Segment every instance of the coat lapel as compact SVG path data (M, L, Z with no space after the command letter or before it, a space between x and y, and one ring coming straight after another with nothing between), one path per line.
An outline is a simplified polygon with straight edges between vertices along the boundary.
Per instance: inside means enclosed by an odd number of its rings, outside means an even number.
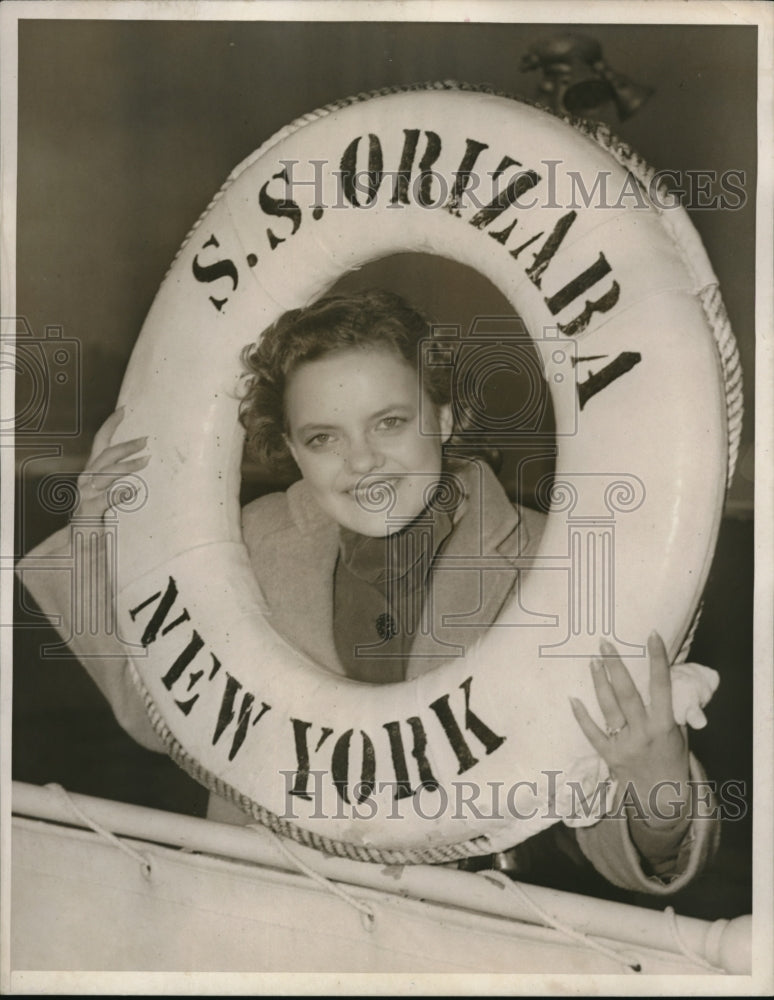
M256 510L257 532L256 543L251 550L249 522L244 524L244 535L258 579L267 600L271 623L281 634L315 661L330 671L343 675L344 671L336 652L333 635L333 579L339 544L338 526L314 502L304 482L300 480L283 493L274 494L259 501ZM267 500L275 510L265 510ZM267 521L273 528L264 534Z
M529 531L516 506L512 505L491 469L485 463L465 462L453 468L464 488L465 498L455 517L455 528L436 560L428 596L422 631L414 641L407 671L409 678L425 672L445 659L465 655L469 648L483 636L497 617L516 582L516 557L534 546ZM481 568L482 558L496 557L500 566Z

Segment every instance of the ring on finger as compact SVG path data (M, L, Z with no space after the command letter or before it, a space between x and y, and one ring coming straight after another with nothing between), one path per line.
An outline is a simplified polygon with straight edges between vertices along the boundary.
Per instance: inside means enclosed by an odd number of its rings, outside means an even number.
M619 726L613 727L607 727L606 731L609 738L613 738L620 734L623 730L629 724L625 719Z

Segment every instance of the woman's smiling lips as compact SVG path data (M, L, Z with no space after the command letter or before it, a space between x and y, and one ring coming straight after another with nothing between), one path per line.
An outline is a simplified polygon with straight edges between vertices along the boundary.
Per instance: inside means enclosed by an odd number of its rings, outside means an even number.
M396 476L386 477L369 475L358 481L356 485L342 491L362 506L372 506L380 499L379 494L385 490L392 492L396 491L400 478ZM360 485L364 479L368 480L366 485Z

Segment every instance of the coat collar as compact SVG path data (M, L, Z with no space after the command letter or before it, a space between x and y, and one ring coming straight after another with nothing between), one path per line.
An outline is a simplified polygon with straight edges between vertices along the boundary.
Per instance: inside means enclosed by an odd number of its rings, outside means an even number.
M336 652L333 631L333 577L339 549L339 525L320 508L304 479L297 481L286 492L290 522L288 529L275 536L275 559L266 571L277 576L271 581L280 591L273 602L278 626L310 656L335 673L345 674ZM462 491L463 497L454 514L455 527L443 549L443 555L471 558L497 554L515 558L526 546L525 526L489 466L482 462L456 460L448 469L453 476L452 487ZM466 572L440 571L433 576L432 593L434 627L431 635L417 635L412 651L410 673L429 668L424 664L437 665L447 648L434 642L461 609L477 608L476 622L467 621L461 633L466 648L480 637L498 613L513 585L513 567L506 564L502 570L477 572L474 566Z

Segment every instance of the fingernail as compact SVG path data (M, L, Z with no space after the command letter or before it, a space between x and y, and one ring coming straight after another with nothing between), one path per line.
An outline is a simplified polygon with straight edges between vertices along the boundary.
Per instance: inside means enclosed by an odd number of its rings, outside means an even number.
M615 653L615 647L607 639L603 638L600 641L600 649L605 653Z
M125 411L125 405L121 405L116 409L116 413L121 414L122 414L122 416Z

